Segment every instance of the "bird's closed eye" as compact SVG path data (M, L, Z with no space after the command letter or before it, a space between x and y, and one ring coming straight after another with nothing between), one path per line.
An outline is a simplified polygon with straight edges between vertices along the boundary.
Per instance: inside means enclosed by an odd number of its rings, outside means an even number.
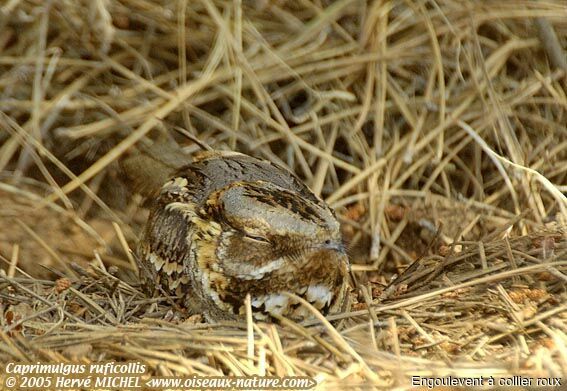
M250 235L245 235L245 238L255 242L270 244L269 240L263 237Z

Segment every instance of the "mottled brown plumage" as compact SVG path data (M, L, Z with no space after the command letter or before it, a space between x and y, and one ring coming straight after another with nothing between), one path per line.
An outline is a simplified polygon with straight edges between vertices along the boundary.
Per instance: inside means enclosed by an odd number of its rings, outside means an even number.
M335 312L341 309L346 293L349 264L341 238L338 223L331 209L317 197L294 175L282 167L239 153L211 151L197 154L191 163L185 164L174 172L155 197L151 212L138 246L137 254L142 282L150 294L161 290L181 298L180 303L196 313L202 313L208 321L231 320L242 318L245 313L244 301L247 293L251 295L253 313L256 319L268 320L277 314L297 319L310 315L306 309L281 293L291 292L303 297L324 313Z

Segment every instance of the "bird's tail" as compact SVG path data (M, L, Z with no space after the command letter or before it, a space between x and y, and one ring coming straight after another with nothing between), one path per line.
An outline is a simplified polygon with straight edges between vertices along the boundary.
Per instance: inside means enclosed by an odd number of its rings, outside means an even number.
M143 142L130 150L126 156L120 162L121 168L128 180L128 185L131 191L139 193L148 199L158 193L161 188L173 173L181 167L191 162L191 157L183 152L179 146L170 142L156 142L151 144Z

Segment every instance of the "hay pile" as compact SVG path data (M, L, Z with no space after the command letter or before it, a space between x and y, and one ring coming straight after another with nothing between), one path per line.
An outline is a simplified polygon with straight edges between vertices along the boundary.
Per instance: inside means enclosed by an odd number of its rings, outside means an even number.
M365 2L345 0L332 2L280 1L11 0L0 5L0 364L12 361L140 360L149 364L149 373L165 375L308 375L325 387L370 384L379 387L409 387L412 376L494 376L559 377L567 374L567 126L567 67L563 48L567 47L567 9L563 1L460 2L456 1ZM198 147L173 129L178 126L215 148L237 150L287 165L337 210L352 254L352 311L302 324L204 324L197 318L180 318L165 298L149 299L139 292L130 251L148 211L124 189L116 160L142 138L174 137L190 152Z

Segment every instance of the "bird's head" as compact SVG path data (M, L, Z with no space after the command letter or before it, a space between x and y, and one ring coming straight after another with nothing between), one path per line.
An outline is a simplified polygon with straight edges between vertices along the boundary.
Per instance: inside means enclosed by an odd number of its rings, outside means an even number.
M224 273L244 280L259 280L270 274L280 276L287 273L293 273L298 281L309 277L325 279L332 277L338 272L342 279L348 268L348 261L340 232L340 226L332 210L322 201L314 196L310 199L266 181L236 182L213 193L205 203L209 213L215 216L214 220L221 223L222 229L217 249L217 255L223 262ZM296 275L303 272L309 273L309 276Z

